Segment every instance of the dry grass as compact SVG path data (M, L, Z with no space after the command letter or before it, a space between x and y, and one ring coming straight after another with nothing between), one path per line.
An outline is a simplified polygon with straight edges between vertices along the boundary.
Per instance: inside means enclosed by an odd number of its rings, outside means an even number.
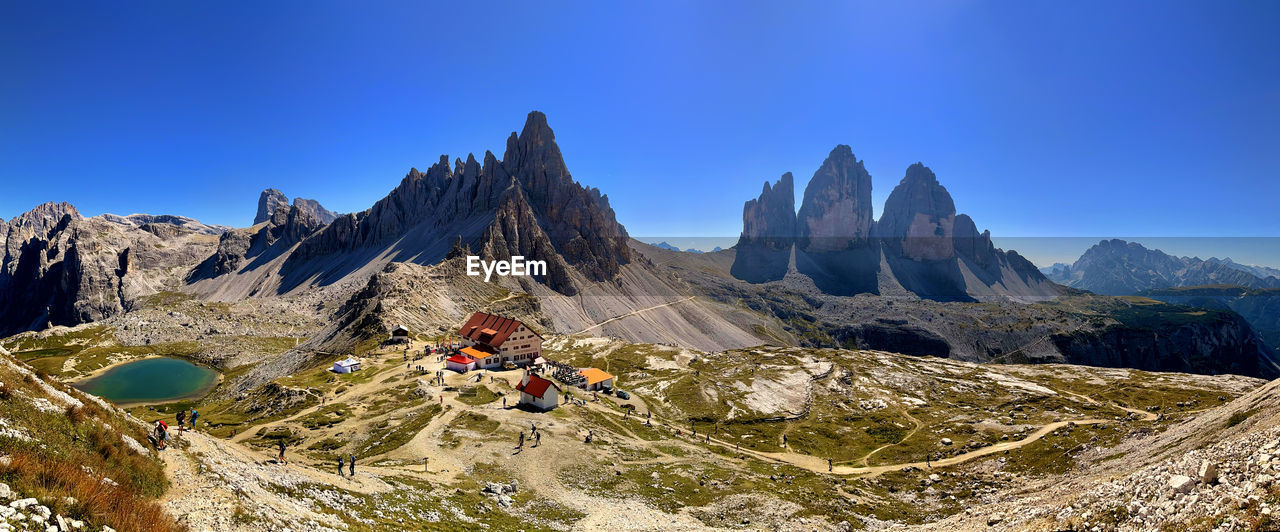
M55 513L110 526L122 532L138 531L163 532L187 530L182 525L166 514L158 504L137 494L133 488L123 483L116 485L106 482L88 473L77 463L65 460L48 460L28 451L20 451L11 455L12 460L0 473L12 481L23 493L51 503L51 508ZM68 496L74 498L74 502L62 498Z

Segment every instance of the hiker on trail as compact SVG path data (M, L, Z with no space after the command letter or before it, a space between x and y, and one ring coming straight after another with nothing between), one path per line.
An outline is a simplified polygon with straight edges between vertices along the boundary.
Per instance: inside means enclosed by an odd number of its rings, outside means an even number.
M531 434L535 434L537 433L537 429L536 424L535 425L532 421L531 423Z
M787 437L784 433L782 436L782 445L785 449L787 446Z
M519 435L519 442L517 448L517 449L521 449L523 446L525 440L525 436L523 432L523 430Z
M429 462L429 457L425 457L423 458L424 466L424 472L428 472Z
M167 426L162 420L157 420L154 426L154 437L156 441L156 446L158 450L163 450L167 445Z
M186 410L180 410L176 416L176 420L179 427L180 431L184 430L184 424L186 417Z
M534 447L536 447L540 445L540 441L541 433L539 433L535 435L535 440Z
M190 422L192 431L196 428L197 418L198 420L199 413L193 408L191 411Z
M504 396L503 401L503 408L505 409L507 406L507 400Z
M349 454L349 468L350 475L353 479L355 475L355 458L354 454Z
M828 458L828 471L831 472L833 471L833 466L832 459L830 458Z
M340 454L338 457L338 473L341 478L343 476L344 466L345 465L343 457Z
M278 448L279 452L278 457L278 461L282 464L287 465L287 461L285 457L286 444L283 438L278 441Z

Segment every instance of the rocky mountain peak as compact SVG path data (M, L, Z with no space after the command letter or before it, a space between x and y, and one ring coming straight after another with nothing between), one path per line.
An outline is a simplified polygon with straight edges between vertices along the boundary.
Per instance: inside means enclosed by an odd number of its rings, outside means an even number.
M914 260L941 260L954 256L953 237L956 210L952 198L930 169L921 163L916 163L908 168L904 177L886 200L885 210L878 224L879 233L890 242L900 247L903 255Z
M805 250L823 251L849 249L865 243L871 232L873 220L873 208L871 204L872 180L862 161L857 160L849 146L841 144L836 146L813 176L806 188L797 219L797 244Z
M338 214L323 207L317 200L302 198L294 198L293 206L306 213L317 221L322 225L327 225L337 218Z
M787 271L796 229L796 223L793 175L789 172L782 175L780 179L772 186L766 181L758 198L747 201L743 209L743 231L736 246L737 252L731 271L735 277L753 282L763 282L781 279Z
M771 186L767 180L763 185L760 196L745 203L743 211L744 228L739 242L763 242L767 240L773 243L789 245L795 232L796 220L794 205L794 179L792 173L786 172Z
M278 210L286 214L293 207L298 208L323 225L327 225L336 219L340 215L323 207L317 200L305 198L294 198L291 207L289 198L278 189L268 188L260 194L254 225L271 220Z
M275 212L280 209L287 209L289 206L289 200L287 196L279 190L273 188L269 188L261 192L257 206L257 211L253 222L255 225L269 220Z

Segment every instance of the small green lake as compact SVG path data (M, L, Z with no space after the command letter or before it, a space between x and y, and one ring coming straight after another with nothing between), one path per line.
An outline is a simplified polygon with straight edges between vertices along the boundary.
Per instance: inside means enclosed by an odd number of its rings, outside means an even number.
M185 360L173 358L157 357L124 364L114 367L95 377L76 383L75 387L85 392L97 395L117 403L151 403L199 397L210 390L217 383L218 373L211 369L193 364Z

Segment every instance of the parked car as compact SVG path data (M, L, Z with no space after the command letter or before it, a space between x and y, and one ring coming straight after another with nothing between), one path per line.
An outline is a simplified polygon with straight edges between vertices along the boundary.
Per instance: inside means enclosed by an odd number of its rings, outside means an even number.
M616 391L616 396L620 399L625 400L629 400L631 395L627 392L620 389Z

